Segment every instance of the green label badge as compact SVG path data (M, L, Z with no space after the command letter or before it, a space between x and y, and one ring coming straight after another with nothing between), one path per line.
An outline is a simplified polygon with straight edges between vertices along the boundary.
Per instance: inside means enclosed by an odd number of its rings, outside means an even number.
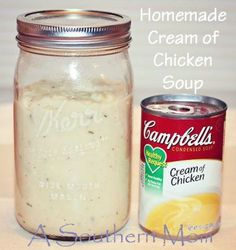
M161 148L158 147L154 148L151 145L147 144L144 149L144 153L146 161L145 168L145 188L151 191L158 192L162 193L163 187L163 177L164 169L167 165L166 161L167 159L167 155L165 151Z

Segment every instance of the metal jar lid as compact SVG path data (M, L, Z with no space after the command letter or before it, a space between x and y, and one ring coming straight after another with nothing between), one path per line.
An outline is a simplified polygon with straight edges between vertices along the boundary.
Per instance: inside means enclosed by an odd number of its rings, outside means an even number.
M107 50L123 48L128 46L131 39L130 32L130 28L131 22L128 16L107 12L89 10L71 9L66 10L47 10L34 12L23 14L17 17L17 27L18 33L17 38L19 46L26 48L51 49L55 49L59 50L64 49L74 50L79 49L89 50L92 49Z

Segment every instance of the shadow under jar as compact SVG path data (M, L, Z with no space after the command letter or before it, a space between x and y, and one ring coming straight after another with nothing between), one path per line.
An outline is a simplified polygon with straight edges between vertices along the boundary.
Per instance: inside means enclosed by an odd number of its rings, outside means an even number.
M130 36L130 19L125 16L106 12L79 10L34 11L17 17L18 30L17 40L20 51L15 76L14 124L15 144L15 196L16 218L20 225L28 231L40 235L45 234L50 238L66 240L74 240L76 235L83 240L105 236L121 229L128 220L130 201L131 128L132 113L132 77L128 51Z

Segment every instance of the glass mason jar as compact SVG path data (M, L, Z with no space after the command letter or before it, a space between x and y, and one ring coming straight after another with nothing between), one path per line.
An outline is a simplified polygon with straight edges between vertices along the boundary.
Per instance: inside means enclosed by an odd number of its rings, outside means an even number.
M125 225L128 219L130 203L130 187L132 96L132 77L128 51L130 36L130 19L125 16L105 12L77 10L62 10L60 11L42 11L24 14L17 17L18 31L17 39L20 52L15 74L14 128L15 138L15 196L16 218L20 225L28 231L40 235L45 233L48 237L69 240L74 239L76 235L82 239L87 239L91 236L99 237L114 233Z

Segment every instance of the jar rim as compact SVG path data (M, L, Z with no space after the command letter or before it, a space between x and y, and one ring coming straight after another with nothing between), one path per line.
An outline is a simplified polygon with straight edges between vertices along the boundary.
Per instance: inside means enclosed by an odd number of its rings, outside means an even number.
M67 9L63 10L45 10L25 13L18 16L17 19L17 27L18 33L16 38L20 47L24 47L26 49L41 50L45 51L45 49L60 50L82 50L87 51L89 50L110 51L128 47L131 40L130 30L131 22L130 18L128 16L109 12L93 10L71 9Z

